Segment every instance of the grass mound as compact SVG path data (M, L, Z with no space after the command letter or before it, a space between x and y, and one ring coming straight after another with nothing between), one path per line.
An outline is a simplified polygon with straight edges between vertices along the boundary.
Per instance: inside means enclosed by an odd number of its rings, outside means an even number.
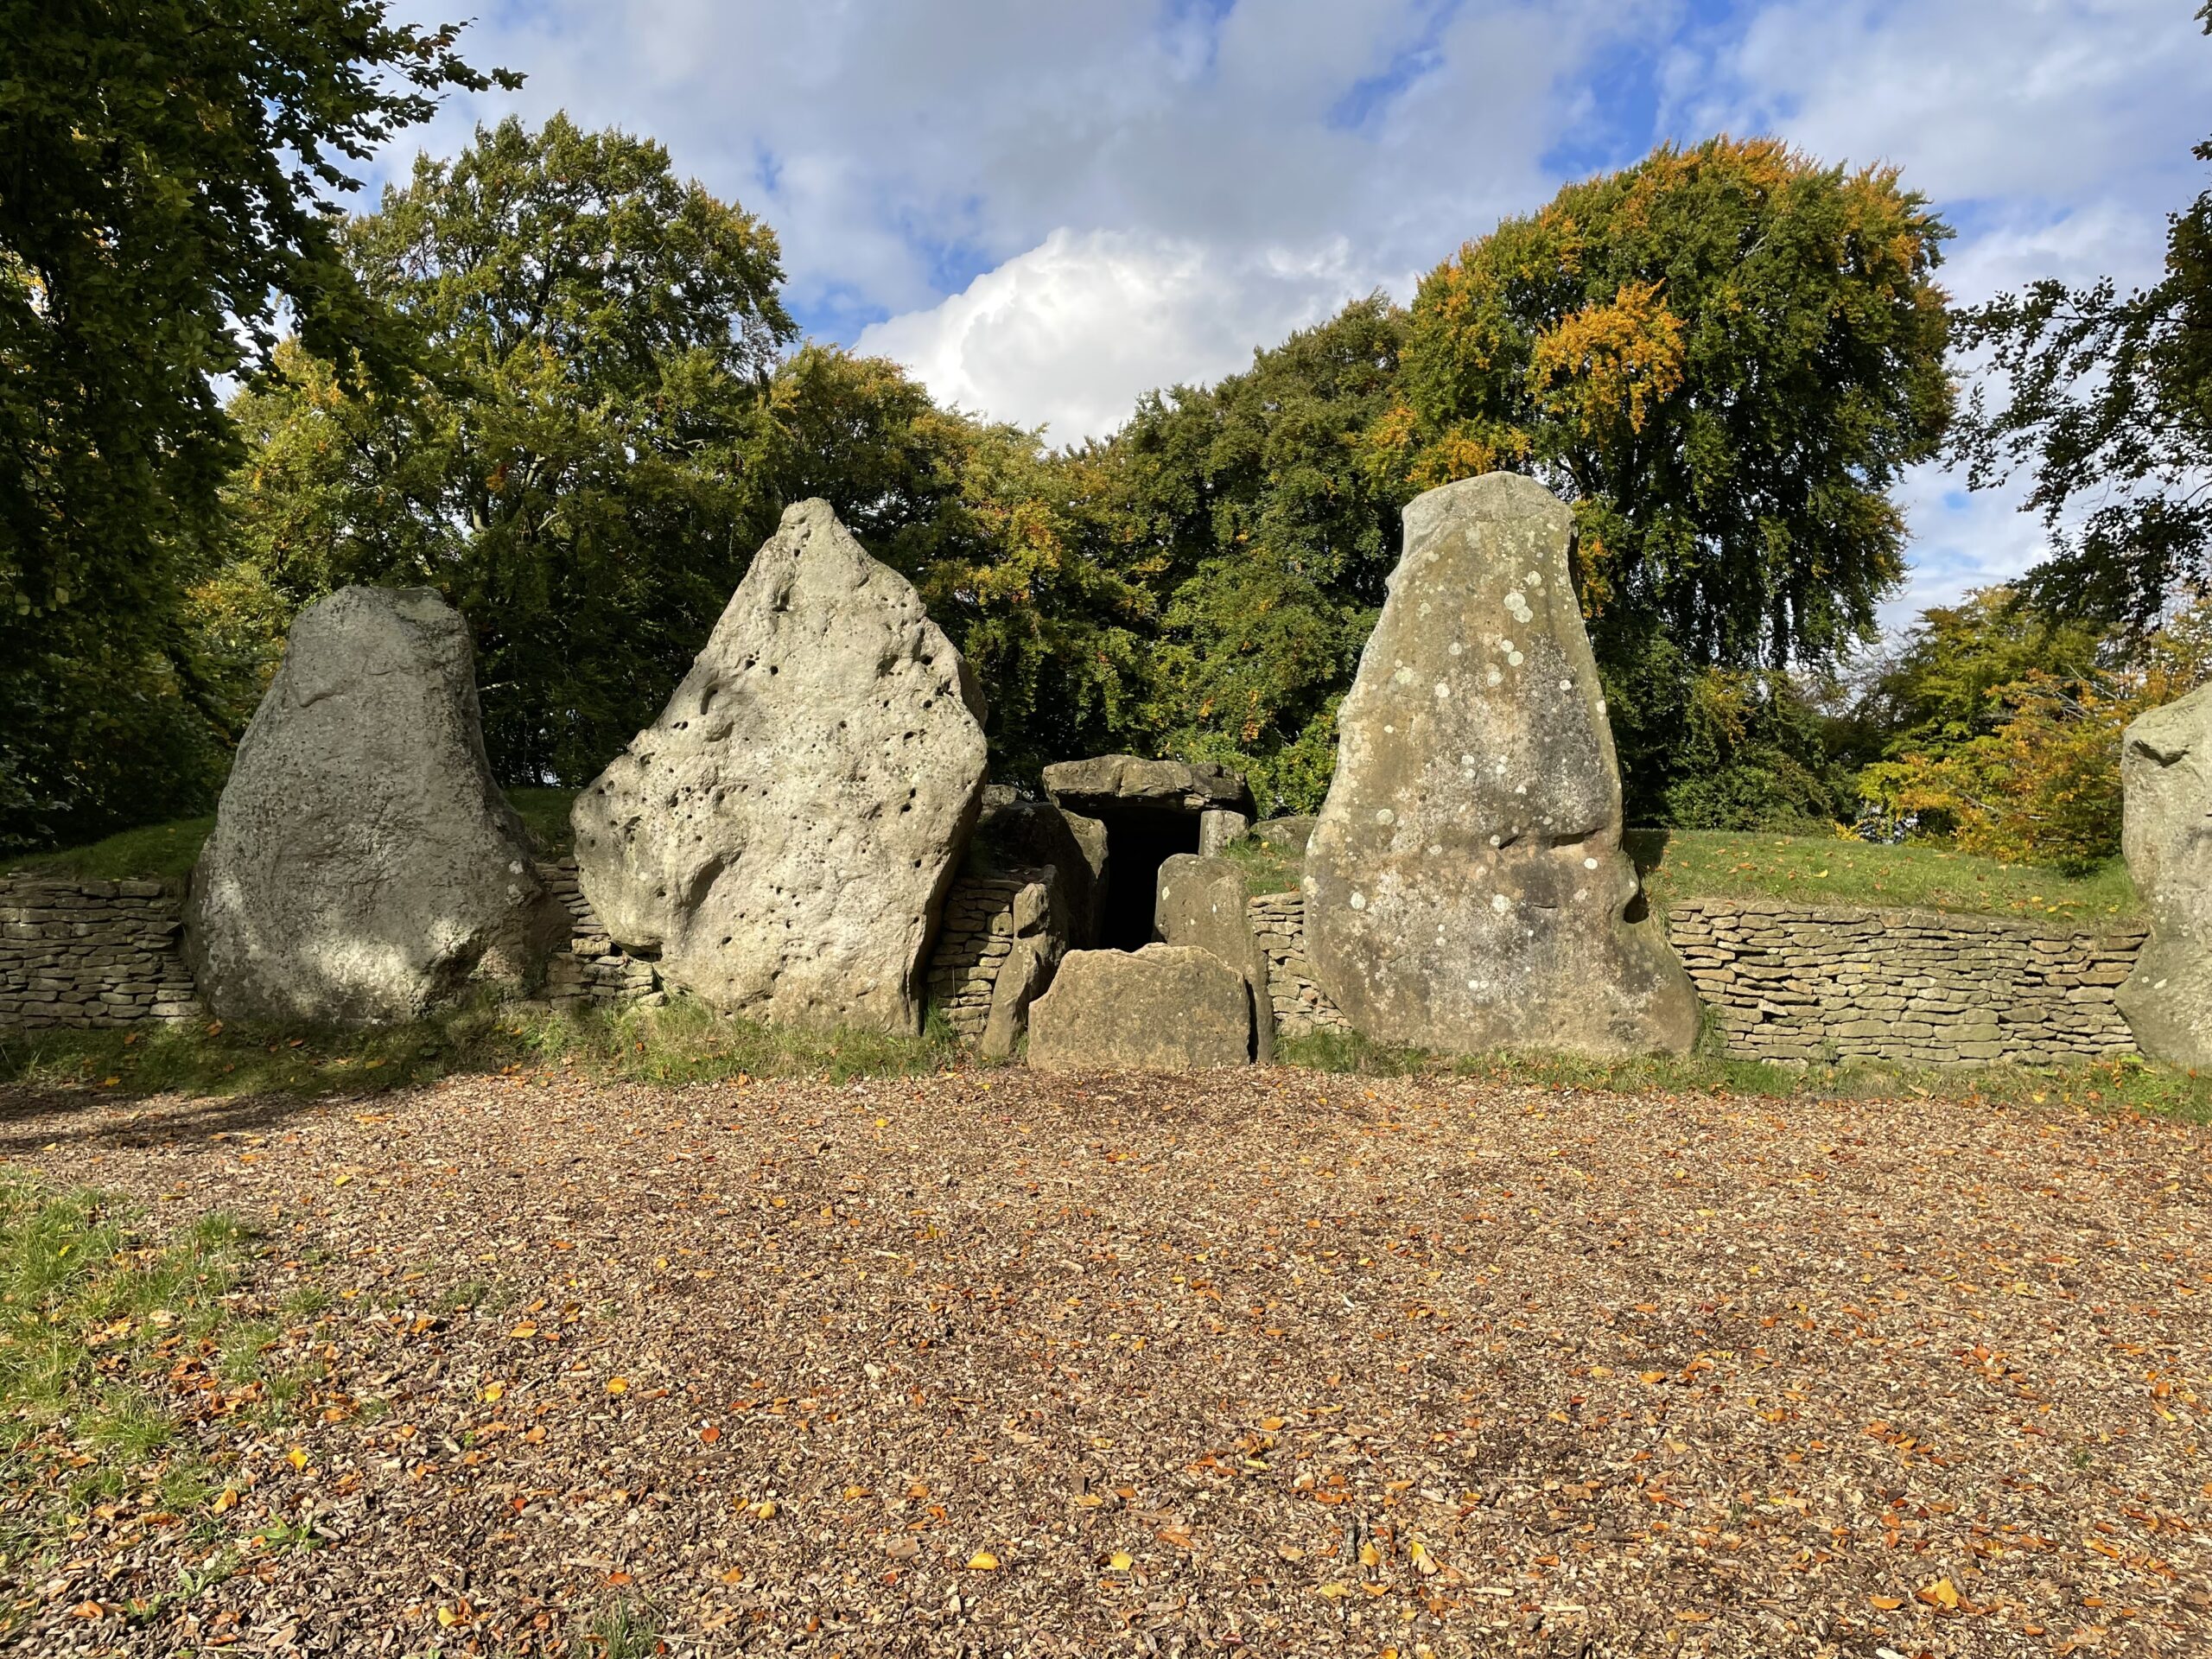
M1921 908L2095 926L2140 918L2142 906L2121 861L2115 859L2086 879L2071 879L2047 868L2004 863L1930 843L1879 846L1845 838L1741 832L1650 830L1630 831L1625 839L1655 910L1695 897L1766 898L1807 904Z

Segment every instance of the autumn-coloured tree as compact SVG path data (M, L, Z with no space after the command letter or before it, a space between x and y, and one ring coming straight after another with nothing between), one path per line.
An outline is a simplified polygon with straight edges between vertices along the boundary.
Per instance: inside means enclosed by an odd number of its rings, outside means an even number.
M1423 488L1498 467L1532 473L1574 503L1580 535L1579 576L1603 662L1634 638L1661 632L1695 665L1776 666L1824 658L1873 629L1876 603L1901 578L1904 521L1890 493L1905 467L1935 455L1952 411L1945 296L1932 277L1948 229L1891 168L1827 167L1774 141L1719 138L1688 149L1665 146L1635 168L1568 187L1535 216L1505 220L1421 283L1406 343L1402 397L1372 434L1378 458Z
M1862 795L1891 812L1933 815L1961 849L2013 861L2052 865L2069 874L2085 873L2119 851L2122 816L2120 766L2122 734L2135 716L2186 694L2212 677L2212 602L2202 602L2152 635L2126 659L2068 667L2037 665L1981 693L1983 729L1961 738L1955 728L1936 727L1920 747L1906 743L1898 759L1876 763L1859 774Z

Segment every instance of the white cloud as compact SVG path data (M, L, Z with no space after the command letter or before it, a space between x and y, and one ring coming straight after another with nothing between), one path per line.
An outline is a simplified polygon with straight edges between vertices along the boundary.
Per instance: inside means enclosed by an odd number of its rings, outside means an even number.
M939 400L1028 426L1046 425L1049 439L1063 444L1106 434L1124 420L1138 395L1156 386L1212 380L1246 365L1254 348L1271 345L1378 284L1352 266L1349 246L1340 240L1311 251L1229 256L1188 238L1061 229L934 307L871 326L857 340L857 351L893 357L914 371Z

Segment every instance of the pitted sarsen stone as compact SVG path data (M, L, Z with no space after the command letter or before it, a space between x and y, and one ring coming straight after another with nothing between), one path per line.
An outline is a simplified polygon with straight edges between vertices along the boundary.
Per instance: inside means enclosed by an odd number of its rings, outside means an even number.
M2131 876L2149 912L2152 931L2130 975L2116 994L2119 1005L2141 1050L2153 1058L2190 1069L2212 1066L2212 685L2140 715L2126 728L2122 740L2123 852Z
M1532 479L1496 474L1428 491L1405 509L1405 551L1339 716L1338 765L1308 846L1305 868L1306 947L1317 982L1356 1030L1376 1040L1462 1052L1517 1045L1605 1055L1689 1049L1699 1028L1695 994L1656 920L1627 918L1638 884L1621 844L1621 791L1609 724L1569 568L1570 511Z
M701 654L659 717L579 797L572 813L582 889L613 938L632 951L657 955L662 978L719 1009L776 1022L918 1032L924 1017L924 954L981 802L986 764L982 697L968 667L906 580L868 555L823 500L795 504L759 552Z
M527 834L491 776L483 746L469 632L465 620L431 590L346 587L308 608L292 625L283 661L242 741L187 899L184 945L204 1001L219 1016L345 1027L406 1020L421 1015L475 978L523 983L535 972L556 923L535 872Z

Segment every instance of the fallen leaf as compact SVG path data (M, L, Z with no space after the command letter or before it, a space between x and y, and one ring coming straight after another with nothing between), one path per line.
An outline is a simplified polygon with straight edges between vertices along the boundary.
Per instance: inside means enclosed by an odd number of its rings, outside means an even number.
M1904 1605L1904 1599L1900 1596L1870 1596L1866 1599L1886 1613L1894 1613L1899 1608Z
M1118 1573L1127 1573L1133 1566L1133 1559L1128 1553L1117 1551L1109 1557L1108 1564L1112 1570Z
M513 1327L508 1333L511 1338L525 1339L535 1337L537 1333L537 1327L533 1324L526 1321Z
M721 1437L721 1432L718 1426L709 1425L701 1429L699 1438L703 1444L712 1445L718 1441Z
M1348 1586L1339 1582L1331 1582L1319 1586L1317 1592L1325 1599L1333 1600L1341 1599L1352 1593Z
M982 1571L995 1570L1000 1565L999 1558L988 1552L978 1550L969 1560L967 1565L969 1569Z
M627 1380L620 1375L608 1378L605 1385L606 1392L611 1395L620 1395L627 1391L629 1386Z
M1960 1594L1951 1580L1947 1576L1923 1587L1916 1592L1916 1599L1929 1605L1938 1606L1946 1611L1955 1611L1960 1604Z

